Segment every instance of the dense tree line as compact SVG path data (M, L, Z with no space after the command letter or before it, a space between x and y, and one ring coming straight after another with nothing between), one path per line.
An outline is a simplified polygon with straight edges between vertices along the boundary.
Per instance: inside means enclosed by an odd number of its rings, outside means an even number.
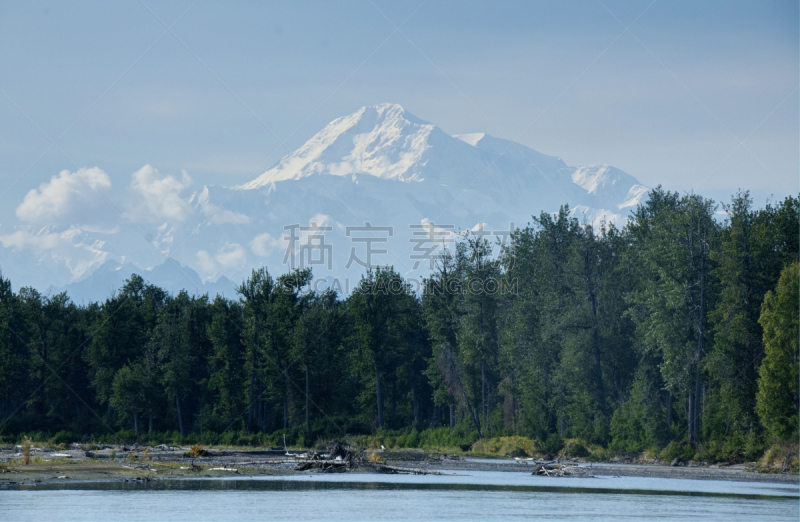
M469 235L436 259L435 269L418 293L391 267L369 270L349 297L311 290L312 271L301 270L274 277L265 269L254 270L238 289L239 300L169 294L134 275L107 301L78 307L64 294L45 296L28 287L13 293L10 281L0 277L0 435L37 430L99 435L125 429L137 435L176 430L180 435L231 432L302 434L317 437L395 429L460 429L472 438L517 434L543 441L571 437L616 449L634 451L664 447L672 441L722 446L731 451L798 436L798 198L792 198L755 210L746 192L719 207L698 195L681 195L658 188L632 214L625 228L589 226L570 216L569 210L536 216L526 228L517 229L497 257L484 237Z

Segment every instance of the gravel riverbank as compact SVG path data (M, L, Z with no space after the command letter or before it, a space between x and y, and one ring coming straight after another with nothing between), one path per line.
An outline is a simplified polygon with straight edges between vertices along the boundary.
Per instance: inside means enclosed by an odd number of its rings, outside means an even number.
M206 477L252 477L268 474L295 474L294 468L305 452L270 448L258 449L209 449L204 456L188 457L189 448L170 446L143 447L144 446L106 446L87 448L74 447L64 450L33 448L31 452L31 464L23 465L19 448L11 447L0 448L0 489L13 489L35 487L44 484L65 484L79 482L119 481L141 483L157 480ZM587 467L588 474L596 476L627 476L798 484L798 475L748 472L743 465L725 467L640 465L631 464L589 463L574 460L567 463ZM382 461L396 467L453 473L475 471L495 471L517 473L532 473L534 466L529 462L504 459L472 458L460 455L436 455L419 451L387 451L372 453Z

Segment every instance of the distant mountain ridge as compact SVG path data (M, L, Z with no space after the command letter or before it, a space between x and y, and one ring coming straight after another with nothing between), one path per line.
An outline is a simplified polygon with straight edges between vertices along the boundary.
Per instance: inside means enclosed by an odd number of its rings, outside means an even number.
M217 295L229 298L235 298L237 285L223 275L217 281L204 283L196 272L189 267L180 265L173 260L167 260L163 264L148 270L140 269L130 263L121 264L110 259L81 280L58 287L50 286L45 293L52 295L64 292L76 303L86 303L103 300L116 294L129 278L134 274L140 275L146 283L155 285L175 295L184 289L191 295L200 295L207 294L212 298Z
M0 262L24 273L27 264L70 269L75 279L51 286L51 291L65 289L77 299L102 300L134 271L174 292L183 287L192 294L221 291L230 298L233 281L241 281L253 267L265 266L274 274L285 273L303 250L302 245L291 245L291 230L297 231L300 243L313 236L323 237L331 259L312 267L317 277L348 279L351 289L366 268L352 257L365 258L353 227L391 227L392 232L375 245L387 252L371 260L373 264L391 264L405 276L423 278L430 264L420 257L420 237L427 230L446 231L449 238L477 227L497 233L524 225L541 212L554 212L567 203L576 217L589 223L623 222L649 190L627 173L607 165L568 166L562 159L541 153L521 144L482 133L450 135L393 103L363 108L335 120L259 176L239 186L209 185L192 189L190 176L163 175L148 165L133 175L132 187L145 186L148 199L141 220L133 224L121 219L102 227L53 226L44 230L73 242L75 249L63 248L58 255L22 250L23 238L1 236ZM137 267L156 267L169 257L176 265L141 271ZM87 260L72 260L71 255L92 256Z

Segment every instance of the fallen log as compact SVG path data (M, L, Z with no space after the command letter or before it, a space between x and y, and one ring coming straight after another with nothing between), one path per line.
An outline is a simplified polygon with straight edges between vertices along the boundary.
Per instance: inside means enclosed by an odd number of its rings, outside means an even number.
M585 467L575 465L570 466L552 463L537 463L532 475L545 476L551 477L554 476L560 477L567 476L572 476L591 477L591 476Z
M293 470L298 471L306 471L318 469L323 472L331 472L346 471L348 467L348 461L339 459L340 460L311 460L298 463Z
M419 468L405 468L383 464L379 464L375 463L370 465L380 472L393 474L402 473L407 473L417 475L445 475L442 473L437 471L427 470Z
M92 451L85 451L85 456L89 458L110 458L110 454L108 454L100 453Z

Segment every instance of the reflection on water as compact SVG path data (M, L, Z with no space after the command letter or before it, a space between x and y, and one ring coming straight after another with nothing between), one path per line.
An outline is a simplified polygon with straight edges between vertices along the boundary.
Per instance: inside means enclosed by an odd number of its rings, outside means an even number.
M571 519L592 520L615 519L722 520L798 520L798 486L792 485L629 477L567 478L535 477L525 473L471 472L454 476L421 476L354 474L332 475L309 474L238 479L161 480L145 484L106 482L63 484L0 492L0 520L429 520L456 520Z

